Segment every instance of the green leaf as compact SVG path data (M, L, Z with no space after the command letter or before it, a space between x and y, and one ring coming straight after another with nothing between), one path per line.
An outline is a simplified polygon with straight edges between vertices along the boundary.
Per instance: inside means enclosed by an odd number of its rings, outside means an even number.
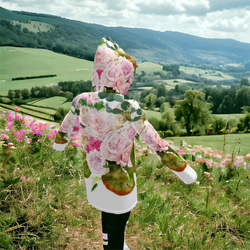
M112 112L114 114L120 114L124 112L123 110L117 109L113 109Z
M108 93L103 92L99 92L98 95L100 99L105 99L108 94Z
M136 110L133 106L131 109L131 113L134 113Z
M121 106L124 111L125 109L125 111L129 109L130 105L130 103L126 101L122 102Z
M87 101L83 99L80 99L79 102L79 104L86 106L87 106Z
M109 107L107 103L106 105L106 110L109 114L110 113L112 112L112 108Z
M122 102L123 100L123 96L119 95L114 95L114 99L119 102Z
M114 94L109 94L108 96L107 94L106 100L109 101L114 101Z
M76 109L75 112L78 116L80 113L80 109Z
M130 121L134 122L140 120L141 117L135 117L135 118Z
M97 188L98 184L96 183L95 183L92 188L91 191L92 192Z
M101 101L99 102L94 104L94 106L98 111L104 108L105 108L103 101Z
M138 109L137 112L138 115L142 115L143 113L142 109Z

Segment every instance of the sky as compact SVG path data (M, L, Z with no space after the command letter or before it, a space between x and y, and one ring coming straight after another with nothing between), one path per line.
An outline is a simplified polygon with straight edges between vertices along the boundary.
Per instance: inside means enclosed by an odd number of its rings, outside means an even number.
M0 6L10 10L27 11L54 15L74 20L114 27L120 26L132 28L141 28L150 29L158 31L175 31L202 37L209 38L229 38L250 44L250 0L132 0L38 0L0 0Z

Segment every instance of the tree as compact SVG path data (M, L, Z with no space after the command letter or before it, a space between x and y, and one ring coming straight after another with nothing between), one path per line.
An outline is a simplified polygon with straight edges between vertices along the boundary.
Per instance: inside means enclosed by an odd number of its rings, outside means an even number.
M23 89L22 91L22 95L23 99L26 99L30 97L30 93L28 89Z
M242 78L240 82L240 85L241 87L246 86L250 86L250 84L248 78Z
M250 87L246 87L246 86L242 88L238 90L237 89L235 100L235 110L238 114L239 112L240 114L242 107L246 106L250 106Z
M8 92L8 96L7 96L11 101L13 103L15 96L15 92L13 90L9 90Z
M213 130L216 135L219 134L221 134L225 129L227 125L226 119L225 121L223 118L215 118L213 122L212 121L212 126Z
M164 109L164 113L163 111L161 118L162 116L162 120L166 123L165 124L166 129L164 130L170 130L176 134L176 132L179 128L176 123L174 111L174 109L170 107L169 103L164 103L164 108L161 109Z
M156 95L155 95L151 93L147 96L146 96L145 100L146 102L146 106L149 108L153 108L154 105L157 99Z
M250 130L250 114L248 114L244 117L240 118L240 120L238 124L237 125L238 131L240 131L249 132Z
M161 106L165 101L165 97L161 96L162 97L157 98L156 103L155 102L156 107L161 107Z
M166 96L167 92L165 85L166 84L161 84L157 86L157 96L158 98L163 96L164 98Z
M199 91L193 90L189 90L185 92L185 96L184 100L178 101L176 106L175 107L175 112L176 120L179 121L183 121L187 132L187 135L191 135L193 130L197 128L200 130L204 129L205 132L206 127L209 123L211 118L211 104L207 103L205 100L205 94ZM203 131L198 131L201 132Z

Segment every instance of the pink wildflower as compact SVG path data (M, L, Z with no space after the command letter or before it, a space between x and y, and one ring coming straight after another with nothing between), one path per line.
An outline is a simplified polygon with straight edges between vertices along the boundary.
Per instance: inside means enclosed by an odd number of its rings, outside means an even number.
M210 182L211 181L215 180L213 178L209 178Z
M148 149L145 147L140 149L139 148L139 152L143 153Z
M246 159L250 159L250 153L248 153L245 157Z
M208 172L204 172L205 175L209 177L210 177L210 173Z
M1 133L0 138L6 139L9 139L9 136L6 134L2 134Z
M186 155L187 153L181 150L178 150L178 153L181 155Z
M21 176L20 178L21 180L25 180L27 178L25 176Z
M15 109L16 112L19 112L19 108L17 106Z
M53 136L51 133L47 133L47 137L50 138L54 137Z

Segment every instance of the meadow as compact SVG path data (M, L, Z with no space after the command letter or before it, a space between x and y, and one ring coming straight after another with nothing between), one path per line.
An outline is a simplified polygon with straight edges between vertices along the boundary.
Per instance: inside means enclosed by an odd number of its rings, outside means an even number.
M30 90L33 87L39 86L39 87L57 85L58 82L63 81L91 80L93 62L60 54L48 50L40 49L22 48L14 47L0 47L0 57L2 62L0 72L0 95L7 96L9 89L22 89L26 88ZM12 81L12 78L36 76L40 76L43 75L56 75L56 77L50 77L46 78Z
M72 141L62 153L52 149L53 141L55 137L58 125L50 122L45 123L24 115L17 111L0 111L0 218L0 249L101 249L102 243L100 212L90 206L87 201L82 164L82 155L77 143L77 137ZM241 150L236 155L234 152L226 153L200 145L204 137L196 138L196 145L182 144L169 142L188 162L196 170L198 177L196 182L190 185L183 184L170 170L163 166L147 147L137 138L136 143L136 152L138 195L138 204L131 214L126 233L126 242L134 250L148 249L250 249L250 205L249 192L250 178L249 174L250 162L250 152L245 153ZM242 147L243 143L237 146Z
M235 78L231 76L220 71L208 69L202 69L190 67L182 66L180 66L180 70L184 72L185 73L192 75L196 75L199 77L205 78L209 80L217 81L226 80L232 80Z
M202 82L196 82L183 79L180 79L176 78L178 79L162 80L155 80L154 83L163 84L161 83L165 84L166 89L169 90L173 89L177 85L198 90L202 90L204 89L206 85Z
M138 196L138 204L132 212L127 229L126 242L134 250L148 249L250 249L250 206L249 193L250 177L249 173L250 163L249 134L230 134L218 136L181 137L166 138L197 172L199 178L191 185L185 185L168 169L162 165L147 147L137 139L136 149ZM63 97L54 97L41 100L34 100L19 107L1 104L4 108L0 110L0 249L102 249L102 242L100 212L90 206L87 201L82 164L82 155L76 138L68 146L64 152L56 152L52 147L58 126L53 120L53 114L58 107L69 109L71 104ZM0 57L6 62L0 70L0 95L6 95L9 89L21 89L35 86L56 85L58 81L91 79L92 63L45 50L7 47L0 47ZM146 62L139 65L137 73L144 71L148 74L162 70L162 65ZM14 77L45 75L56 73L57 77L14 81L10 80ZM158 112L145 110L147 118L154 117L160 120L162 115ZM209 75L204 72L192 72L195 73ZM215 72L211 72L216 77L220 76ZM179 85L186 82L178 80ZM176 82L167 82L171 86ZM226 115L229 120L232 115ZM234 117L239 119L240 114Z

